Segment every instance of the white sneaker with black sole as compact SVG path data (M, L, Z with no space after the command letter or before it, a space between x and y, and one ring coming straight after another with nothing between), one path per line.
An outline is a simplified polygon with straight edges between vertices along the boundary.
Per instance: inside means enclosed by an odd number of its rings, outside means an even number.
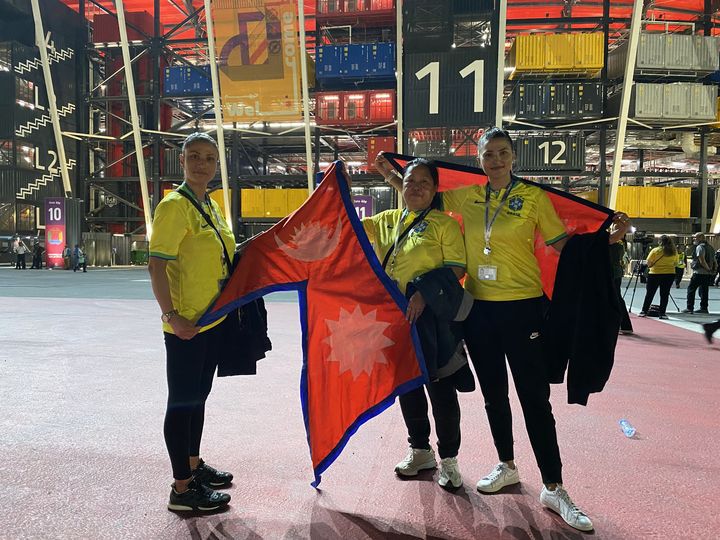
M437 468L437 463L433 449L417 449L410 447L406 456L403 460L396 465L395 469L395 473L404 477L417 476L418 471Z
M441 487L451 490L457 489L462 486L462 477L460 473L456 457L442 458L440 464L440 470L438 482Z
M520 482L519 473L517 467L513 469L509 467L506 463L500 461L496 466L489 474L481 479L477 484L477 490L484 493L494 493L507 486L516 484Z
M593 524L589 517L574 504L566 490L559 484L555 490L550 490L545 487L541 490L540 500L543 505L560 515L567 524L576 529L583 531L589 531L594 529Z

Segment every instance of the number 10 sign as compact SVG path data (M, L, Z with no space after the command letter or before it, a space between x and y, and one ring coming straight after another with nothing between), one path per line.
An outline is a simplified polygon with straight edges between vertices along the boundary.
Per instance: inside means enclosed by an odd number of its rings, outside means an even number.
M407 54L406 59L404 82L404 100L405 126L411 128L449 127L462 126L479 126L494 122L495 116L495 102L497 73L494 47L473 47L455 49L447 52Z

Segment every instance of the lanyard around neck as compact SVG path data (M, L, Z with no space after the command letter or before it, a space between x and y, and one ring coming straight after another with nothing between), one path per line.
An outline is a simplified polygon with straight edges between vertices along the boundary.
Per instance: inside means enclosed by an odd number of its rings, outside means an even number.
M492 232L492 228L501 210L508 198L511 191L515 184L515 180L512 179L506 190L491 219L490 218L490 198L491 188L489 182L486 186L485 209L485 232L484 236L485 242L485 246L483 251L486 256L491 254L490 241Z

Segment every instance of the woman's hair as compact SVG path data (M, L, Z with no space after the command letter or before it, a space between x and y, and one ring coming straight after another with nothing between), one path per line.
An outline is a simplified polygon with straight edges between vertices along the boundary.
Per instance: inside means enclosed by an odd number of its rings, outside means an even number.
M439 175L438 168L435 162L422 158L416 158L405 165L403 177L407 175L411 168L418 166L423 166L427 168L430 174L434 185L436 189L439 185Z
M480 155L481 150L490 140L497 139L503 139L507 141L510 147L513 152L515 151L514 143L509 133L501 128L497 127L492 127L484 132L478 141L478 155Z
M214 138L204 132L193 132L184 139L182 146L182 152L184 153L187 147L191 144L201 141L210 144L218 151L218 145Z
M676 248L671 238L665 234L660 237L660 247L662 247L665 256L672 256L677 254Z

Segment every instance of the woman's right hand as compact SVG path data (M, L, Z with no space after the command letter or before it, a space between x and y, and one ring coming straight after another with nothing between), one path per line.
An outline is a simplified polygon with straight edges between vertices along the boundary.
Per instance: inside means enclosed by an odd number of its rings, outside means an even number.
M178 314L176 314L170 319L169 324L173 330L174 334L179 338L185 340L191 339L197 335L200 329L195 324Z

